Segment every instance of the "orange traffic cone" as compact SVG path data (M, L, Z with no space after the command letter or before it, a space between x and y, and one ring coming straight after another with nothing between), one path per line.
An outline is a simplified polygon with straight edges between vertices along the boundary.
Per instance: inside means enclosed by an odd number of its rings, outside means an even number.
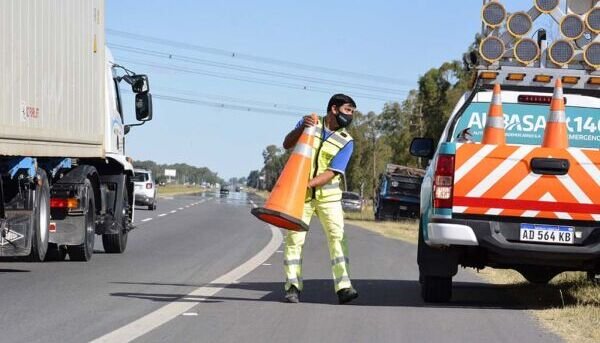
M311 168L311 163L314 135L316 131L316 126L305 128L276 183L271 193L264 206L252 209L251 213L259 219L263 221L278 227L294 231L307 231L309 226L302 221L305 197ZM317 115L313 113L312 115L315 122L317 121Z
M505 135L504 120L501 99L501 89L499 84L495 84L493 90L492 98L487 115L486 122L481 143L484 144L505 145Z
M566 123L565 105L564 104L562 83L559 77L556 81L553 97L550 106L550 112L548 116L543 139L542 147L555 148L568 148L568 133Z

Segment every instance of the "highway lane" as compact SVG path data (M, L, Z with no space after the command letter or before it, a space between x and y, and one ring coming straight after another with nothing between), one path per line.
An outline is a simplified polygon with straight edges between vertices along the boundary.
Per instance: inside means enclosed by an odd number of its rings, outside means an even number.
M126 252L121 255L103 254L100 239L96 239L96 251L91 261L87 263L69 261L45 263L0 263L0 305L2 303L0 341L21 342L80 342L92 340L160 307L160 303L122 296L122 294L156 292L172 293L196 288L200 284L205 284L239 265L254 255L271 239L270 229L257 221L249 221L247 214L249 206L243 198L228 204L217 196L184 196L161 200L157 211L136 210L137 229L131 232ZM152 217L151 221L141 222Z
M190 309L187 316L181 316L139 338L138 342L180 342L203 341L228 342L279 342L284 341L317 342L502 342L516 341L537 342L559 342L559 338L546 332L535 320L530 317L522 306L504 297L498 288L484 284L472 272L462 271L457 275L453 302L436 306L424 304L420 297L415 246L389 239L356 227L347 227L350 245L351 277L361 296L350 305L338 305L333 288L325 239L318 221L313 220L304 255L305 287L300 304L289 304L282 301L283 294L282 249L249 275L212 297L188 300L198 304ZM185 296L184 284L174 293L128 294L128 296L158 302Z
M267 341L372 342L504 342L508 341L549 342L561 341L555 336L547 333L520 305L505 298L497 288L484 284L473 273L460 270L452 303L435 306L424 304L420 298L414 246L349 226L347 230L350 244L351 276L361 296L349 305L338 305L332 284L325 238L317 221L312 222L304 256L305 287L300 304L283 303L283 280L281 247L255 269L240 279L210 283L245 262L274 240L273 230L250 215L251 201L259 204L258 198L247 198L245 194L232 193L224 198L216 194L200 196L184 196L161 200L157 211L136 210L138 228L132 232L127 252L123 255L96 254L90 263L61 262L40 264L26 263L0 263L0 275L3 287L0 298L3 308L1 319L4 328L0 341L23 342L53 341L74 342L88 341L101 337L114 339L116 333L132 333L132 327L138 330L137 342L263 342ZM183 312L175 313L165 324L143 319L156 314L163 319L173 305L187 306Z

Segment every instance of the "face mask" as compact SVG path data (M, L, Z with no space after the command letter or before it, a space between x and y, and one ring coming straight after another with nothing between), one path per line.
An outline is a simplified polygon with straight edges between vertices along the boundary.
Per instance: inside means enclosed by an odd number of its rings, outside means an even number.
M339 127L342 128L349 126L352 121L353 117L352 115L348 115L341 112L340 111L336 117L336 121Z

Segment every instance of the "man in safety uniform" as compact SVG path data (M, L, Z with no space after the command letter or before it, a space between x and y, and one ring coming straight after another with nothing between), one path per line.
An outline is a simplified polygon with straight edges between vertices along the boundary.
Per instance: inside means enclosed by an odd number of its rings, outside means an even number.
M308 225L314 212L318 216L327 238L331 262L334 285L340 304L346 303L358 297L358 293L351 285L348 268L348 251L346 239L344 232L344 215L341 204L342 191L340 185L353 150L353 139L345 129L351 122L356 105L353 99L343 94L335 94L330 100L327 107L327 115L316 122L309 116L305 116L285 138L283 145L286 150L294 147L305 127L317 126L314 140L311 169L302 220ZM302 276L302 250L307 232L288 231L285 239L284 258L284 268L286 276L285 297L288 302L297 303L303 287Z

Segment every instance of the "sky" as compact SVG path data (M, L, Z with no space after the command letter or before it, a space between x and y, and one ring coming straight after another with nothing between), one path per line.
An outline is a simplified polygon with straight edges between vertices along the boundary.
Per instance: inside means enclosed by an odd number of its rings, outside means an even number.
M134 127L127 136L127 154L136 160L152 160L158 163L185 163L199 167L208 167L224 179L247 176L251 170L263 167L262 151L269 144L281 145L284 137L303 115L313 112L323 115L329 98L336 93L346 93L354 98L360 112L380 112L386 102L404 100L408 91L417 87L418 78L432 68L452 59L460 59L480 28L481 0L358 1L344 0L265 1L149 0L106 0L107 42L117 62L138 73L149 75L154 108L154 119L142 126ZM508 11L529 10L533 1L502 0ZM133 99L127 89L123 98L127 123L134 122Z

